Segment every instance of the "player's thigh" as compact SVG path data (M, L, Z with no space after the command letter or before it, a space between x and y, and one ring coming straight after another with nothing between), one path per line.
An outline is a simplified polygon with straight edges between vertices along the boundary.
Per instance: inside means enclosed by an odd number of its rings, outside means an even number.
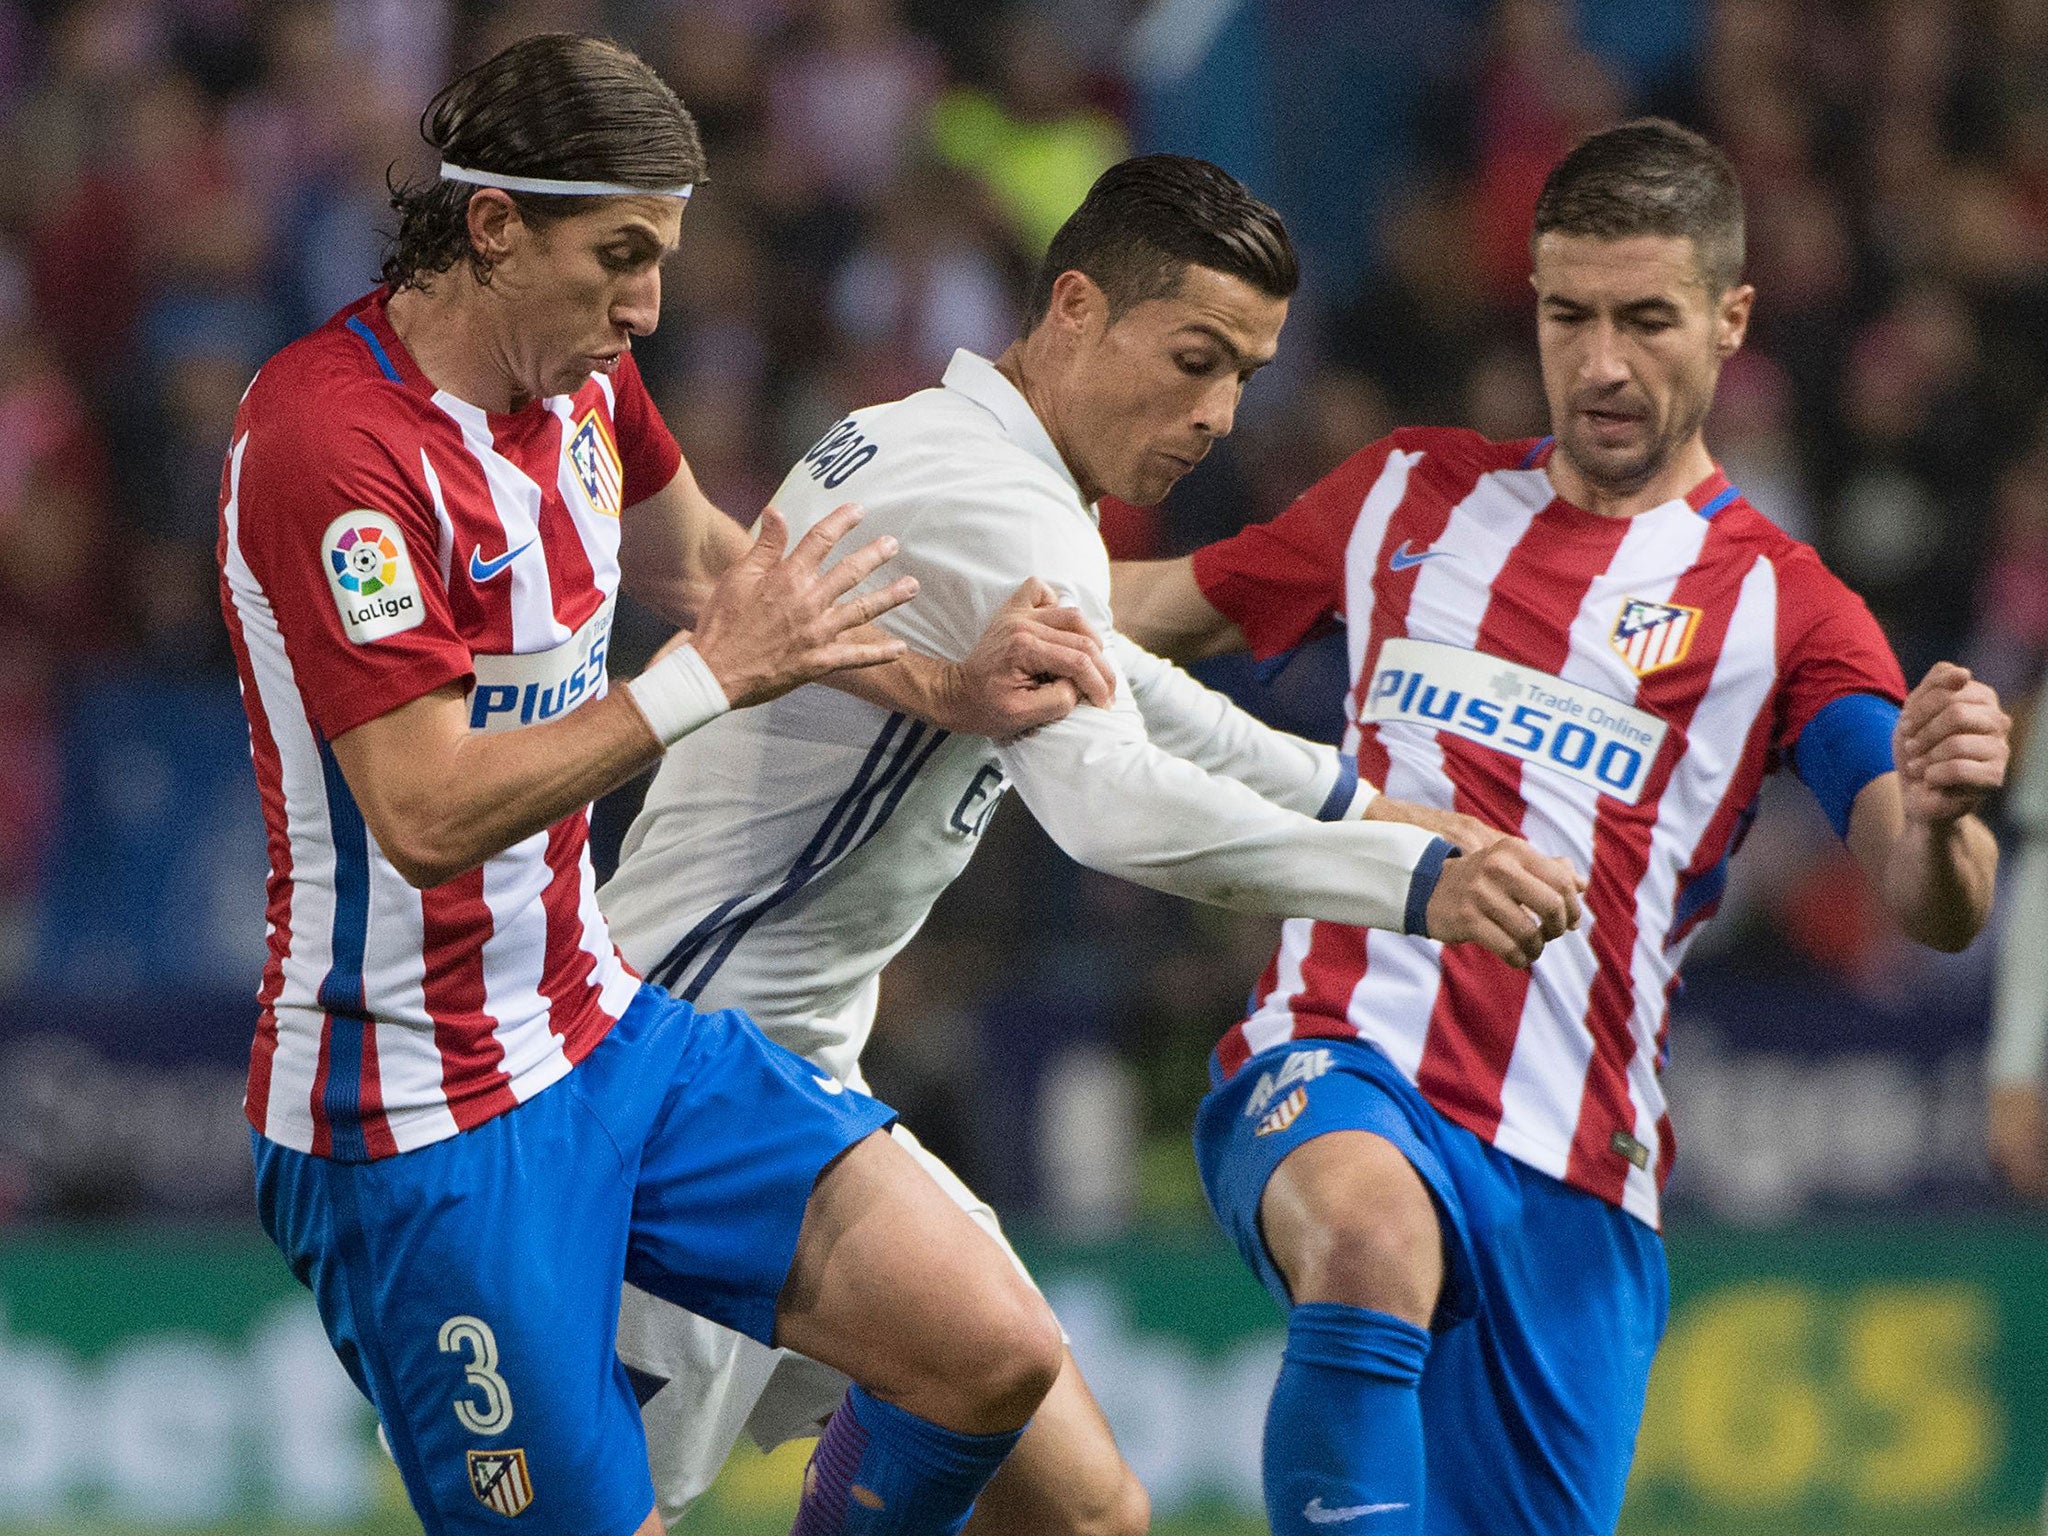
M1149 1526L1149 1497L1118 1451L1109 1425L1070 1351L1065 1355L1059 1378L1033 1416L1021 1440L979 1498L965 1536L1140 1536Z
M653 1503L636 1407L612 1346L631 1192L611 1138L563 1083L524 1105L459 1136L373 1163L342 1164L257 1141L258 1202L266 1227L314 1294L329 1336L374 1404L415 1509L430 1533L491 1530L516 1514L534 1531L633 1532Z
M625 1278L643 1290L767 1345L775 1343L776 1313L820 1177L842 1154L894 1120L893 1112L858 1090L846 1088L766 1037L744 1014L731 1009L702 1015L665 996L660 1003L684 1043L665 1081L661 1103L641 1140Z
M1666 1321L1669 1295L1660 1238L1636 1218L1487 1149L1493 1194L1483 1190L1477 1168L1465 1170L1482 1298L1477 1317L1437 1334L1421 1383L1432 1529L1457 1536L1609 1536L1618 1521L1654 1353Z
M1331 1130L1293 1150L1277 1167L1261 1199L1259 1221L1266 1244L1297 1302L1336 1302L1388 1312L1426 1327L1435 1311L1444 1273L1443 1241L1432 1200L1418 1173L1399 1148L1380 1134L1363 1130Z
M782 1353L627 1284L621 1296L617 1350L639 1402L659 1508L664 1520L674 1524L714 1481L783 1357Z
M1424 1324L1470 1313L1473 1297L1459 1197L1438 1145L1449 1127L1381 1053L1360 1041L1332 1041L1325 1045L1284 1045L1258 1055L1204 1099L1194 1132L1197 1163L1212 1210L1245 1259L1283 1308L1300 1301L1330 1301L1387 1311Z
M897 1143L887 1136L872 1136L840 1158L817 1182L779 1311L776 1342L841 1370L871 1391L957 1429L987 1432L1001 1425L977 1423L992 1408L998 1420L1017 1402L1028 1409L1053 1384L1062 1355L1057 1327L1041 1295L1004 1252Z

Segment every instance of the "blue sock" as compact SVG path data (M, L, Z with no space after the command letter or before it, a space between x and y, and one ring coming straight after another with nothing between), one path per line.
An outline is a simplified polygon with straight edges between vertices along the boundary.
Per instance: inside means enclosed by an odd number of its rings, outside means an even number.
M967 1521L977 1496L1022 1434L1022 1430L982 1436L952 1431L871 1396L855 1384L826 1427L807 1468L793 1536L954 1536Z
M1428 1330L1385 1313L1334 1303L1304 1303L1291 1310L1282 1369L1269 1406L1264 1445L1264 1487L1273 1536L1418 1536L1423 1531L1425 1464L1418 1386L1431 1341Z

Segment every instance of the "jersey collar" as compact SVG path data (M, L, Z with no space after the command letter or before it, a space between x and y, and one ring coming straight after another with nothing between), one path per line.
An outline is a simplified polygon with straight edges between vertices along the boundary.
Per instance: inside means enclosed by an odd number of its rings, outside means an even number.
M955 351L942 379L943 387L961 394L991 413L1009 436L1030 453L1053 469L1080 495L1079 486L1039 418L1021 392L990 361L962 347Z

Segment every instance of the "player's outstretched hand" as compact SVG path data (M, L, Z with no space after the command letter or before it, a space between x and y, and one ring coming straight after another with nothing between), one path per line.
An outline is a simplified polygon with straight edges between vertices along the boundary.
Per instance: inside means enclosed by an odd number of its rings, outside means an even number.
M1425 912L1428 936L1447 943L1474 942L1519 969L1533 965L1547 942L1578 926L1581 915L1579 897L1586 887L1585 878L1564 858L1544 856L1520 838L1502 837L1479 851L1447 859Z
M2033 1200L2048 1199L2048 1105L2044 1105L2044 1086L2032 1083L1993 1084L1987 1105L1988 1151L1993 1166L2016 1193Z
M848 503L824 517L790 551L787 524L775 507L763 510L753 547L724 574L703 609L692 641L734 707L759 703L835 671L895 661L907 648L895 637L852 639L846 634L914 597L918 583L909 575L860 596L847 595L897 551L896 539L885 536L854 550L823 570L827 554L860 520L862 508Z
M1975 811L1985 796L2003 784L2009 756L2010 718L2001 708L1995 691L1958 664L1937 662L1908 696L1895 729L1893 745L1907 820L1928 824L1951 822Z
M1027 578L994 615L967 657L951 670L953 688L944 725L953 730L1004 740L1064 717L1082 701L1105 708L1114 700L1115 681L1099 638L1078 610L1059 605L1057 594L1042 579Z

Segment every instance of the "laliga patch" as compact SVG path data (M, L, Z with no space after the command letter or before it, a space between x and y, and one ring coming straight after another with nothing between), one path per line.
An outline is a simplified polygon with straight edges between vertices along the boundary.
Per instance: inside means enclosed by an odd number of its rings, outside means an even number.
M1611 646L1639 677L1684 661L1702 613L1701 609L1634 598L1625 600L1610 636Z
M623 476L621 459L613 439L598 410L593 406L578 422L565 450L574 474L594 510L603 515L618 518L622 510Z
M485 1506L502 1515L517 1516L532 1503L534 1495L523 1448L499 1451L470 1450L466 1452L469 1482L474 1494Z
M1285 1130L1295 1122L1305 1110L1308 1102L1308 1093L1305 1087L1297 1087L1267 1113L1255 1128L1254 1136L1263 1136Z
M425 608L398 521L384 513L359 508L342 514L329 524L322 539L322 557L347 639L359 645L413 629L425 619Z

